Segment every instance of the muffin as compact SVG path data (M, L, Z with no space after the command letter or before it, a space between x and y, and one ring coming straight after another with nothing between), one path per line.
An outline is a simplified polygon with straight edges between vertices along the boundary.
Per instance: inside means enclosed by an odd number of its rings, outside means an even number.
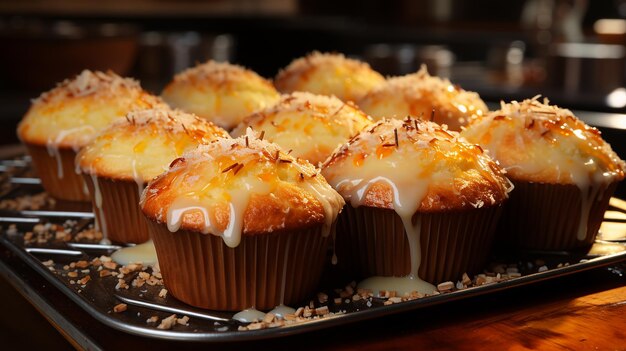
M488 108L477 93L465 91L458 86L452 84L449 80L429 75L425 65L418 72L403 76L390 78L383 84L374 89L361 99L356 102L360 108L375 119L386 117L402 118L409 116L433 121L439 124L446 124L450 130L460 131L460 127L467 124L470 119L477 116L481 116L488 112Z
M323 165L322 173L348 203L338 221L336 250L339 264L345 271L359 278L376 276L389 277L405 277L405 279L376 279L390 284L359 284L375 290L394 290L404 294L415 290L421 293L432 293L433 284L461 278L462 274L478 272L486 263L502 205L511 189L510 183L496 163L477 146L467 142L456 133L434 123L408 117L404 120L384 119L364 130L337 150Z
M104 73L86 70L71 80L66 80L50 91L43 94L33 101L27 113L19 124L17 131L18 136L25 145L44 188L49 194L58 199L77 201L89 201L87 189L81 176L76 173L74 161L78 150L88 143L97 133L113 121L124 116L129 111L165 105L161 100L145 92L135 80L121 77L111 72Z
M112 241L126 243L141 243L149 239L146 223L138 206L140 194L148 182L165 171L174 159L201 144L206 144L220 137L230 137L226 131L196 116L178 111L163 108L131 112L124 118L118 120L100 133L78 153L76 160L77 165L84 177L90 193L98 225L104 236Z
M484 148L507 169L508 175L516 187L506 207L500 230L504 235L502 244L516 248L542 250L567 250L589 247L594 241L610 198L617 185L624 177L625 164L602 138L598 130L588 126L574 116L571 111L548 104L547 99L542 103L536 97L520 102L502 103L501 109L471 123L461 134L472 142L478 143Z
M274 106L258 112L247 118L231 133L234 137L243 135L247 127L251 127L255 130L263 132L266 139L279 145L285 150L292 150L291 154L297 157L303 158L316 165L326 160L336 147L345 142L364 128L372 124L372 119L361 111L350 102L345 103L333 96L326 96L300 92L296 92L287 95L283 95L279 103Z
M370 67L367 63L347 58L341 54L335 54L314 52L304 57L294 60L285 69L280 71L275 79L274 84L281 93L288 93L296 91L303 91L325 95L334 95L344 101L356 101L360 99L372 89L385 81L384 77Z
M256 111L272 105L279 100L280 95L271 83L252 71L233 64L209 61L177 74L174 78L164 89L161 96L169 105L195 114L210 121L223 128L230 130L240 123L244 117Z
M335 220L344 203L342 197L333 190L313 166L305 160L296 159L283 151L276 145L260 139L250 130L246 135L235 139L223 139L197 148L172 162L169 170L149 183L141 198L141 208L148 220L149 231L154 242L165 285L173 296L188 304L206 309L236 311L252 307L265 311L281 304L292 304L301 301L317 287Z

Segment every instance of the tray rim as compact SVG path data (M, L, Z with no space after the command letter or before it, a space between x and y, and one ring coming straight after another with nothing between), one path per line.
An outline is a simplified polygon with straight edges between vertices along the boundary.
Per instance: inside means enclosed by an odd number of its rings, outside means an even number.
M9 240L3 231L0 235L0 243L72 301L98 321L121 332L148 338L174 341L215 343L220 342L239 342L269 339L301 334L323 329L370 320L390 315L412 311L449 302L470 298L536 283L589 270L608 266L619 262L626 261L626 251L590 258L586 261L502 281L417 299L380 307L362 310L286 326L258 330L214 332L192 332L157 329L153 327L144 327L135 325L118 320L98 310L82 295L75 292L66 285L39 260ZM0 267L5 266L0 259Z

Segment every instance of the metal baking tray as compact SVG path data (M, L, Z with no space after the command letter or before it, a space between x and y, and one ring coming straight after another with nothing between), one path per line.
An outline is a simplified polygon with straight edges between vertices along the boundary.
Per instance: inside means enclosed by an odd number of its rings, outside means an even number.
M502 266L517 269L521 276L504 280L490 278L490 283L387 305L384 298L371 297L357 300L342 298L340 303L336 304L337 290L319 287L330 298L322 304L315 296L310 297L316 307L327 306L331 314L295 324L256 330L238 330L243 324L231 319L232 313L200 310L184 304L169 295L163 298L158 295L163 287L158 285L116 290L117 278L112 276L101 278L95 269L79 273L78 277L69 277L63 267L73 262L84 260L89 261L103 255L107 256L120 246L100 244L96 242L76 242L74 234L92 225L94 216L88 205L58 202L54 204L45 203L36 209L0 209L0 244L33 269L85 311L107 326L127 333L157 339L211 342L239 341L272 338L308 332L408 311L418 310L425 307L480 295L492 293L587 270L610 265L626 260L626 202L614 197L596 242L589 252L529 252L501 257L494 255L493 260ZM43 192L39 180L33 176L27 156L0 162L0 202ZM33 244L25 243L24 234L36 224L66 224L71 241L52 239ZM167 330L157 328L158 323L148 323L147 319L155 315L161 320L173 314L190 317L187 325L177 324ZM128 309L121 313L114 312L113 307L122 302L127 303ZM83 285L75 282L89 275L90 281ZM138 272L124 277L129 285ZM11 269L4 265L0 265L1 269Z

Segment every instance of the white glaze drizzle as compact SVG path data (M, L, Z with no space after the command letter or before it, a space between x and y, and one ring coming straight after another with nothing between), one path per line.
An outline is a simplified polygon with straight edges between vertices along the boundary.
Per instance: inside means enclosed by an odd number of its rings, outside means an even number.
M321 204L325 213L325 220L322 233L322 237L326 237L331 233L332 225L334 223L339 212L335 209L341 208L344 201L342 197L336 192L332 192L328 191L328 187L321 183L317 179L312 182L307 182L303 183L303 187L313 194Z
M479 142L492 153L515 178L523 179L528 176L548 171L554 171L552 180L558 184L575 184L581 192L581 203L577 239L581 241L586 238L589 215L594 203L600 199L606 188L623 174L624 164L604 141L586 129L586 125L574 117L571 111L539 102L537 97L519 102L514 101L509 104L502 103L501 110L493 112L466 129L462 134L474 142ZM510 133L514 133L514 137L516 149L529 155L537 155L538 157L517 158L515 163L510 163L503 149L499 147ZM616 165L616 170L606 170L611 166L602 161L600 154ZM550 123L561 123L558 128L550 127ZM543 134L550 132L556 129L544 139ZM500 122L496 121L503 117L507 118ZM486 133L490 133L489 138L485 138Z
M280 318L284 318L286 315L290 314L294 314L296 310L294 308L281 304L280 304L273 309L269 312Z
M89 190L87 185L83 180L82 184L82 188L83 194L89 196Z
M182 198L177 198L169 207L167 213L167 220L166 222L169 232L177 232L182 224L183 216L187 213L194 211L199 211L203 214L204 227L201 231L206 234L217 230L213 228L207 208L196 201Z
M60 153L59 148L51 143L48 143L47 146L48 153L50 157L54 157L56 159L57 167L57 175L59 179L62 179L64 175L62 164L62 161Z
M99 186L98 177L94 174L90 174L91 179L94 187L94 192L93 197L95 206L98 213L98 217L96 223L96 228L102 232L103 236L103 240L108 240L108 235L106 219L104 216L104 212L102 208L102 194Z
M289 247L291 236L288 236L287 239L284 257L283 268L281 283L280 305L283 305L284 301L285 294L286 278L287 271L289 260L289 255L290 249Z
M135 157L132 161L131 165L133 177L134 180L137 185L139 197L142 194L146 184L142 175L140 175L138 171L136 166L137 160Z
M64 171L62 165L62 161L60 152L59 147L62 142L70 135L78 132L86 130L90 132L94 132L96 130L92 126L88 125L79 126L79 127L63 130L58 133L54 139L51 136L48 140L46 144L47 150L49 155L56 158L57 166L57 175L60 180L64 177ZM75 152L81 147L80 146L74 145L72 147Z
M246 135L237 139L222 139L218 142L203 146L184 155L185 163L189 167L200 162L216 162L215 156L223 152L230 152L239 153L238 159L231 155L231 160L238 160L244 164L246 159L254 160L259 159L265 154L274 155L278 152L280 156L289 161L284 167L296 167L291 172L300 172L302 178L298 181L293 183L307 191L318 200L324 211L324 218L323 235L328 236L338 213L344 204L343 198L327 184L323 177L307 175L305 180L303 174L309 174L316 170L309 164L303 163L284 153L274 144L258 139L254 132L248 130ZM238 247L242 236L244 215L252 195L269 195L272 189L272 185L263 180L253 171L250 175L237 176L238 189L224 190L226 201L229 211L229 219L225 229L221 230L213 223L209 209L211 201L203 197L204 188L189 191L173 200L166 208L166 223L169 231L174 232L179 230L184 219L185 214L194 211L201 211L203 218L203 225L200 231L205 234L210 234L221 236L228 247ZM188 181L196 182L198 178L193 176L183 177ZM150 187L142 195L144 203L146 193L150 193ZM180 186L190 186L188 182ZM230 172L226 169L220 173ZM237 145L241 148L232 148ZM242 145L248 145L242 149ZM265 160L266 164L271 161ZM279 164L274 161L270 163Z
M262 320L265 316L265 313L262 312L255 309L255 308L251 307L251 308L246 309L237 313L233 315L232 319L239 321L243 323L249 323Z
M112 259L119 264L123 265L127 265L133 263L140 263L144 265L156 265L158 261L155 248L152 239L144 243L132 246L125 247L114 252L111 256Z
M349 142L335 151L335 156L340 158L337 162L332 155L327 162L323 171L329 182L354 207L364 205L371 187L377 184L385 184L393 193L392 205L394 210L401 219L409 245L411 268L410 273L405 277L371 277L360 283L359 287L369 288L380 287L373 291L413 289L406 292L417 291L423 294L431 294L434 290L434 286L422 280L418 275L422 254L420 244L421 227L419 214L416 218L416 223L412 222L432 184L453 184L456 176L452 158L463 157L464 162L472 160L476 169L482 170L482 174L505 194L510 190L503 176L495 174L490 165L494 163L484 154L477 152L470 152L473 146L458 137L458 133L446 131L446 127L440 127L433 123L408 119L404 121L396 120L384 120L363 131ZM451 156L438 155L431 144L434 140L442 150L448 150ZM467 161L464 156L457 156L461 152L469 152ZM348 152L347 156L341 156L344 152ZM411 163L416 159L420 163ZM492 197L491 205L496 200Z

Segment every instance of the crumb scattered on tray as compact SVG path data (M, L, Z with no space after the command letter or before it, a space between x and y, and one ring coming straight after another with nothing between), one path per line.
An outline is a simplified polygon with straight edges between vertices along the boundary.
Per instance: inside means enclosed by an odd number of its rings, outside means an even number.
M120 313L126 311L128 306L124 303L120 303L116 305L115 305L113 309L114 312L116 313Z
M49 208L54 207L56 201L45 192L42 192L37 194L20 196L12 199L4 199L0 201L0 210L20 211L29 210L39 210L43 208Z

